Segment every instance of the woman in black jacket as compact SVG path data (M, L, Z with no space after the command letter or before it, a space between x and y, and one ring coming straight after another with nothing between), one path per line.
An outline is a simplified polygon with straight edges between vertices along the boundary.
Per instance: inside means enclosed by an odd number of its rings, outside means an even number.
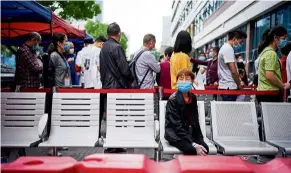
M179 71L177 75L177 81L178 91L171 95L166 105L165 138L169 143L171 145L177 148L181 151L186 155L207 155L209 149L206 143L204 142L202 133L200 128L198 115L197 100L195 95L190 92L191 87L194 80L194 75L189 69L184 69Z

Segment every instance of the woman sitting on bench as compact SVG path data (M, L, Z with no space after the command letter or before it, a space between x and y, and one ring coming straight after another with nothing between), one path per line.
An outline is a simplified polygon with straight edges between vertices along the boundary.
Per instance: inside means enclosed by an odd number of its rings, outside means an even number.
M194 79L194 75L189 69L183 69L178 72L176 77L177 81L178 91L172 94L169 99L166 106L165 129L165 138L169 143L171 145L177 148L186 155L198 155L205 156L209 151L208 145L204 142L202 133L199 124L197 102L196 96L190 92Z

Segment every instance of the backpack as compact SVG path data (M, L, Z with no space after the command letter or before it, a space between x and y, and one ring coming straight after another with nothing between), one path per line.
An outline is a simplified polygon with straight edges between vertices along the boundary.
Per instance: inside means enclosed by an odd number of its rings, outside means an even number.
M143 77L141 81L139 83L138 78L136 72L136 63L140 56L146 51L148 50L141 50L129 63L129 67L131 72L133 76L133 88L140 89L145 79L145 78L149 72L150 70L150 68L148 69L146 73Z

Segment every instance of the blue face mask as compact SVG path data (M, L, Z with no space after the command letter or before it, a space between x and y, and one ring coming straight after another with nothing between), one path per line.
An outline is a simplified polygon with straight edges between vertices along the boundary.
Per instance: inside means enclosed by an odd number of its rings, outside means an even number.
M205 61L206 59L207 58L203 56L199 56L198 59L202 61Z
M33 46L32 49L33 51L37 51L39 49L39 45L37 44Z
M177 82L178 90L183 93L189 92L192 86L192 83L190 82Z
M288 42L287 39L283 40L280 39L280 44L277 46L280 48L282 48L286 46Z
M212 52L209 53L209 58L212 59L214 58L214 56Z
M70 43L68 42L66 42L64 46L64 50L65 52L69 50L70 48Z

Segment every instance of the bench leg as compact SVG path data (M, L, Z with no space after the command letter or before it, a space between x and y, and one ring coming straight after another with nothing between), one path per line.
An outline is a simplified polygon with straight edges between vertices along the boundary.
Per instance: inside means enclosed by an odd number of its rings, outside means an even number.
M57 147L54 147L53 150L53 156L58 156L58 154Z
M158 162L161 161L161 151L159 149L155 149L154 156L154 160Z

